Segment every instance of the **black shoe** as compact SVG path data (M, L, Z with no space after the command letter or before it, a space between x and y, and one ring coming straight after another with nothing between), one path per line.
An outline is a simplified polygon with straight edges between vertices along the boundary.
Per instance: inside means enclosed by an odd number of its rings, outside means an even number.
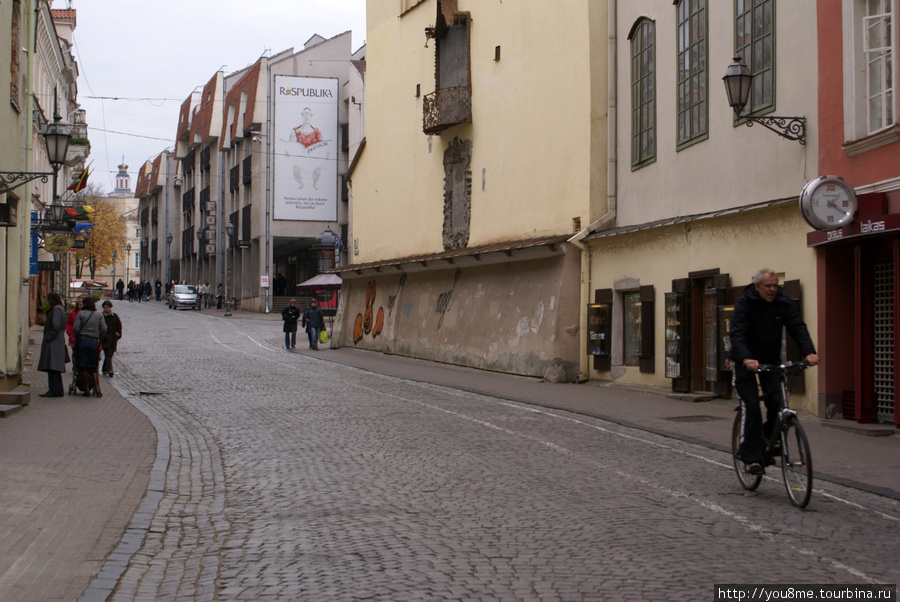
M761 463L754 462L746 465L745 469L748 474L759 475L764 474L764 469Z
M37 396L45 398L52 397L60 397L63 395L61 394L57 394L50 391L48 391Z

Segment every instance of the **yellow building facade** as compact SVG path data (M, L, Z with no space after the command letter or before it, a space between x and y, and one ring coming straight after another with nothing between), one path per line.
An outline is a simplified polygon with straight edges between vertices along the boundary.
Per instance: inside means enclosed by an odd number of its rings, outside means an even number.
M350 171L352 225L347 243L350 264L337 270L345 280L336 333L340 344L513 373L576 379L579 371L582 267L579 249L566 240L607 213L607 2L588 1L486 3L472 0L368 2L365 139Z

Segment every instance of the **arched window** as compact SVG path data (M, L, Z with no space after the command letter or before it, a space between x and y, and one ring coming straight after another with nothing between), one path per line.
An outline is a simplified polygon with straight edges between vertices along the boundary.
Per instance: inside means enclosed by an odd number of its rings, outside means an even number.
M634 25L629 36L631 51L632 127L632 170L637 169L654 161L656 154L655 81L655 24L651 19L641 18Z

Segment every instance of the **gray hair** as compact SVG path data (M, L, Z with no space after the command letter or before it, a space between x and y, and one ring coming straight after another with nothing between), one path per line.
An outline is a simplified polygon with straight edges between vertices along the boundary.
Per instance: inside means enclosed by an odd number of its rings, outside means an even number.
M770 276L775 276L777 279L778 275L772 269L768 268L761 268L754 276L754 285L759 285L765 277Z

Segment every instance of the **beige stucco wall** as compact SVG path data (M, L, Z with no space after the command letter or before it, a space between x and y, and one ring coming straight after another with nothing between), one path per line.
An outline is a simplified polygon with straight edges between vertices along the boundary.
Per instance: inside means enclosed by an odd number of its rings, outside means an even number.
M342 290L341 305L334 334L335 344L520 375L542 376L550 366L561 366L568 380L574 380L578 371L578 286L579 254L570 246L568 254L525 262L504 263L478 268L447 269L345 279Z
M424 30L435 23L436 1L427 0L400 17L398 2L369 1L367 9L366 147L352 176L353 194L352 235L359 252L350 259L357 263L442 251L444 150L454 137L473 141L471 219L469 246L572 232L575 216L585 226L606 211L605 177L591 177L596 165L605 174L606 126L606 3L584 0L493 2L458 0L458 10L471 12L472 124L452 127L440 135L428 136L422 132L423 96L434 91L434 40L426 42ZM496 45L501 47L501 60L494 61Z
M816 267L814 250L805 246L808 226L800 216L794 203L787 203L774 208L682 224L591 241L592 289L615 288L617 283L627 282L629 287L652 284L655 288L655 373L640 373L638 367L613 366L612 372L590 371L591 378L614 379L620 383L671 388L671 380L665 377L665 318L664 293L671 292L672 279L688 277L689 273L716 269L731 276L731 286L743 286L750 283L755 272L762 267L769 267L780 274L781 280L800 280L802 291L802 314L814 339L817 330L816 307ZM806 378L806 392L791 401L795 407L818 413L814 368ZM613 345L622 346L620 319L614 320ZM612 311L621 316L622 306L617 304Z

